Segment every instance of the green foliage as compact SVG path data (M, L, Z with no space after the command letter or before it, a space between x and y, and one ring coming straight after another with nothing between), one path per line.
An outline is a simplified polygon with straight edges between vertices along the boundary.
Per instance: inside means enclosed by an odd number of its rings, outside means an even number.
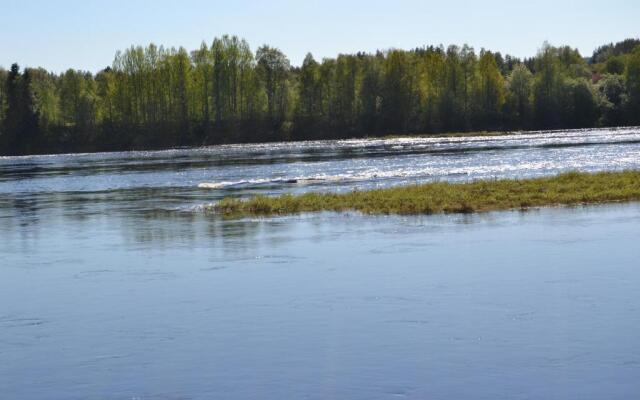
M1 142L4 129L3 122L5 121L7 108L8 104L7 103L7 85L6 85L8 77L8 72L4 69L0 67L0 140Z
M502 126L501 115L502 108L505 102L505 84L504 79L499 69L495 58L492 53L483 51L478 62L478 76L479 76L477 88L478 92L476 97L478 102L477 106L479 110L478 124L474 125L484 129L496 129Z
M635 50L629 56L625 71L625 82L628 93L629 99L627 107L627 112L630 120L634 123L640 123L640 45L635 48Z
M384 73L382 81L381 100L382 98L381 110L384 129L388 131L397 131L404 133L408 131L409 114L411 111L412 106L411 102L414 97L413 88L412 75L409 70L410 66L409 57L405 52L394 50L387 55L383 69Z
M622 74L624 73L625 65L623 58L618 56L615 56L608 59L605 64L605 69L606 73L611 74Z
M617 126L624 123L624 109L628 99L624 79L621 75L604 75L597 84L596 88L598 95L599 106L602 113L601 125L606 126Z
M535 118L537 122L537 126L541 128L555 128L560 126L560 117L559 102L561 91L562 77L560 73L560 61L554 49L546 43L539 53L536 59L536 75L534 83L534 100Z
M311 53L306 55L299 73L299 84L298 88L299 98L296 108L296 124L302 127L306 130L313 129L319 129L313 124L322 116L322 87L320 79L320 70L318 62L314 59ZM303 133L300 138L305 138Z
M592 87L589 82L582 78L574 79L567 78L562 81L560 91L558 108L563 126L571 126L577 128L593 127L599 117L598 108Z
M618 56L630 53L640 44L640 39L627 39L622 41L615 44L611 43L600 47L595 50L591 58L591 63L601 63L606 62L609 58Z
M234 36L225 35L192 51L153 45L135 46L116 53L113 65L95 74L73 70L57 75L40 69L0 71L0 152L10 153L139 149L232 142L353 137L394 133L421 134L483 130L565 128L640 123L640 50L633 52L627 48L631 42L607 47L599 53L600 62L589 65L575 49L544 44L535 58L522 60L483 49L478 53L470 46L422 47L408 51L395 49L373 53L343 54L317 61L309 53L300 67L292 67L286 55L276 48L265 45L253 53L246 41Z
M0 138L0 149L7 154L26 154L32 152L32 147L37 138L39 132L38 123L38 117L32 87L32 73L28 68L21 74L18 64L13 64L6 77L5 95L6 109L3 125L2 135Z
M516 64L508 77L507 84L506 115L509 119L508 126L512 127L527 128L531 127L532 122L533 108L532 101L533 97L532 93L534 76L524 64Z
M40 123L40 127L46 131L50 124L55 126L61 122L60 112L61 112L60 98L56 84L56 76L43 69L31 70L32 80L32 88L34 100L34 106L35 110L38 115Z
M266 45L259 48L256 53L257 72L263 82L267 99L267 116L275 128L285 120L287 103L287 75L290 68L290 64L288 59L279 49L270 47Z
M210 207L211 212L237 217L256 215L277 215L307 212L330 211L357 211L368 214L422 214L483 212L497 210L519 209L555 205L569 205L640 200L640 171L627 171L625 172L606 172L594 174L571 172L552 177L520 180L497 180L477 181L466 183L450 183L442 182L365 191L355 191L343 194L329 193L308 193L296 196L288 194L276 197L259 196L246 200L227 198Z

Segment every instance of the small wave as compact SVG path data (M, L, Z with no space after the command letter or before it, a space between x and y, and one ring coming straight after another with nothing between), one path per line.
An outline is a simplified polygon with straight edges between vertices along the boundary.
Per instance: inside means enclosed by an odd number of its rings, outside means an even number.
M249 185L269 183L273 181L269 179L257 179L255 180L246 180L232 181L210 182L205 182L198 184L198 188L211 189L217 189L236 186L245 185Z
M433 180L447 180L458 181L466 179L507 178L515 177L548 175L570 170L593 171L632 168L637 164L637 157L633 155L618 156L614 165L608 157L601 160L593 159L584 154L570 159L554 158L531 160L517 158L510 162L504 162L498 159L489 159L483 163L469 163L463 164L454 162L446 163L436 162L422 166L394 165L372 168L354 169L342 172L337 170L330 173L306 175L295 177L280 177L230 181L210 182L199 183L198 187L203 189L246 188L268 189L275 187L282 189L315 185L340 186L365 182L379 184L391 180L401 180L405 183L410 182L418 183Z
M237 185L242 183L242 181L237 181L239 182L205 182L198 184L198 188L209 189L216 189L223 188L229 186Z
M198 188L209 189L219 189L237 186L249 186L269 184L311 184L331 180L333 179L330 178L302 177L304 178L284 178L266 179L245 180L233 181L211 182L205 182L198 184Z
M429 167L429 172L423 169L418 171L410 170L374 171L357 173L330 175L322 175L288 178L284 178L245 180L213 182L205 182L198 184L198 187L204 189L220 189L239 186L246 187L257 186L269 184L283 184L310 185L329 182L333 183L363 181L374 179L383 179L401 177L410 177L420 175L431 175L433 171Z

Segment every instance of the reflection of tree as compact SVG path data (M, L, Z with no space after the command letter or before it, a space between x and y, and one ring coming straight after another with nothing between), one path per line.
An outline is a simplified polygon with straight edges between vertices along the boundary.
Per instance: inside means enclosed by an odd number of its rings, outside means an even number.
M25 196L14 198L11 202L13 211L19 222L19 225L23 227L33 225L37 223L39 210L37 196Z
M210 215L197 211L150 210L134 212L117 219L125 243L141 244L163 248L183 247L196 248L204 247L212 249L232 249L236 251L251 248L260 231L261 222L253 220L232 220Z

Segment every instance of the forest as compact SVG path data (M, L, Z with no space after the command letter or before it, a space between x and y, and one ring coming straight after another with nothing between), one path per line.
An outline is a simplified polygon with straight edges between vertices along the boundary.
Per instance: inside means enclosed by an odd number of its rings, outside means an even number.
M0 68L0 155L151 149L229 143L367 137L387 135L600 127L640 124L640 39L631 39L598 47L591 57L584 57L570 46L554 47L545 42L534 57L522 59L482 49L478 53L470 46L428 46L407 50L391 49L374 53L343 54L318 61L309 53L301 66L292 66L287 56L277 48L265 45L253 52L247 42L235 36L225 35L193 51L153 45L132 47L116 53L113 64L96 73L70 69L60 75L41 68L21 68L15 63L7 70Z

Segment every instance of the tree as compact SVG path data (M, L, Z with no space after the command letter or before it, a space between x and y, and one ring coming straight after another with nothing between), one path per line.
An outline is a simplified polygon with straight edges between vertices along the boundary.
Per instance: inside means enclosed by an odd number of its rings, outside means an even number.
M446 59L445 59L443 79L444 79L442 93L440 97L440 107L439 112L443 130L448 131L459 129L465 129L460 120L459 116L463 114L460 95L463 91L463 85L462 78L463 74L460 62L459 50L457 46L449 46L446 52Z
M600 112L602 116L601 125L608 126L617 126L622 124L624 120L623 107L627 100L626 88L624 80L621 75L606 75L597 83L596 90L598 91L600 103Z
M277 125L281 124L285 117L287 101L287 74L290 68L290 64L288 58L278 49L264 45L257 50L256 56L258 73L260 78L264 84L267 100L267 115L271 122Z
M631 53L640 43L640 39L626 39L622 41L617 43L610 43L606 45L598 47L594 52L590 60L591 63L602 63L607 61L611 57L613 57Z
M442 130L442 110L443 98L446 92L446 69L444 48L440 47L431 47L417 52L418 62L416 73L418 77L418 81L420 98L419 98L421 114L420 118L421 122L421 130L424 132L432 132Z
M341 55L336 59L335 84L335 100L336 108L335 121L343 130L347 131L352 129L356 121L357 105L357 77L359 72L356 57L349 55Z
M239 107L239 113L241 120L251 116L256 103L256 90L253 89L253 82L255 79L255 73L254 56L248 43L243 38L238 45L238 64L239 70L238 93L240 106Z
M540 128L555 128L560 126L560 115L558 107L559 89L561 83L561 79L559 71L559 62L556 54L556 50L547 43L545 43L535 59L536 75L534 85L534 109L536 126Z
M359 96L361 103L361 108L359 125L361 130L368 133L378 133L379 129L379 117L381 112L383 99L381 95L381 91L382 79L380 69L377 64L375 58L369 57L364 59L362 70L362 83L359 90Z
M30 70L26 68L21 75L18 64L13 64L6 78L6 116L4 120L4 128L2 144L5 152L11 154L29 154L34 146L35 139L38 135L38 120L31 86L32 82Z
M112 66L93 74L72 69L58 75L38 68L21 72L16 64L8 71L0 70L0 152L15 154L40 151L76 151L156 148L209 143L318 138L336 138L385 134L390 132L421 133L487 129L569 128L640 123L640 48L633 50L639 41L634 39L604 46L587 62L577 50L568 46L554 47L545 43L535 57L522 60L496 52L482 50L477 56L470 46L427 46L406 51L397 49L367 53L343 54L317 62L309 53L300 67L291 67L288 58L278 49L264 45L254 55L246 41L234 36L224 35L193 51L153 45L131 47L116 53Z
M465 44L460 51L460 62L462 73L462 113L461 118L466 129L470 128L471 120L473 112L472 107L473 103L472 98L474 87L476 84L477 58L473 48Z
M21 86L19 91L20 95L19 106L21 110L20 113L21 117L20 124L17 134L17 144L20 154L30 154L35 144L35 138L39 135L38 120L38 116L34 102L34 98L32 88L32 81L30 69L25 69L22 76Z
M98 73L95 78L97 86L97 96L99 100L98 108L101 112L100 119L106 123L113 124L116 118L116 114L114 100L115 102L115 90L116 78L112 68L106 68Z
M213 64L213 85L214 93L213 97L215 106L215 122L217 127L221 127L226 104L225 98L228 96L229 87L228 89L227 69L226 54L223 41L221 39L216 38L213 42L211 49Z
M0 151L2 151L2 144L5 126L4 127L4 122L6 117L7 105L7 86L8 72L4 69L0 67Z
M640 45L635 48L635 50L629 55L625 70L625 82L628 92L629 99L628 100L627 107L628 122L634 124L640 123Z
M20 81L21 77L19 65L14 63L11 67L6 77L5 89L6 115L4 120L3 145L6 153L16 153L16 140L22 117L20 103Z
M621 57L617 56L615 56L608 59L605 64L605 71L609 74L623 74L625 69L625 65L624 62Z
M194 76L193 78L195 86L200 89L196 94L196 101L200 108L201 119L204 130L208 130L210 119L210 99L212 70L213 60L210 52L206 44L203 42L200 48L192 53L191 57L194 64Z
M319 118L321 102L319 81L318 64L309 52L304 59L300 72L299 81L299 92L298 115L303 118Z
M564 81L563 86L559 100L559 107L562 117L562 125L566 127L583 128L593 126L599 117L598 109L592 89L591 85L585 79L580 78L576 79L568 79Z
M382 108L381 108L384 127L387 131L398 132L406 132L409 114L412 106L411 102L412 88L409 71L409 61L406 53L399 51L391 51L387 57L385 65L385 71L383 83L382 100Z
M478 103L480 110L480 116L478 126L484 129L495 129L502 126L501 115L501 111L505 101L504 86L504 80L498 67L496 60L491 52L482 51L480 57L478 64L478 74L479 78L478 93Z
M191 84L190 80L191 74L191 63L187 51L181 47L170 56L168 57L169 67L171 71L171 92L174 106L173 109L174 120L177 124L176 126L178 130L176 133L179 145L186 145L189 137L189 102L189 92Z
M532 115L532 95L533 75L524 64L518 64L513 69L507 80L507 113L510 117L512 126L521 129L530 127Z

